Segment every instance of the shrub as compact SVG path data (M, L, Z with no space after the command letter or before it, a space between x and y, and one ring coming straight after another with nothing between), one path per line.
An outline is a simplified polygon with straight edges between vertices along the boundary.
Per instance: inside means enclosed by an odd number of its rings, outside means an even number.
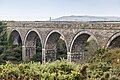
M31 59L31 61L40 62L38 61L42 62L42 53L38 53L34 55Z

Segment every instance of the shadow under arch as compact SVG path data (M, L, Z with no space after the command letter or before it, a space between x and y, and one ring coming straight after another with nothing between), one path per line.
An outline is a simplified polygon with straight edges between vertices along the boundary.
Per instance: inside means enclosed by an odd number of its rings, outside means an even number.
M53 61L57 59L64 58L66 59L67 57L67 52L68 48L67 47L67 43L63 34L57 30L51 30L53 31L49 31L51 32L47 35L44 46L46 58L46 61Z
M120 48L120 32L116 32L118 33L113 34L108 40L106 44L105 48L111 49L116 48Z
M29 60L35 61L39 62L38 61L42 62L42 42L41 37L38 31L33 29L31 30L29 30L26 35L25 38L24 42L25 50L25 56L24 54L25 58L25 61L31 61Z
M38 31L34 29L29 29L31 30L27 30L29 31L27 32L25 37L24 40L24 44L25 46L25 42L27 38L27 36L28 36L30 32L35 32L39 37L41 41L42 44L42 39L39 32Z
M80 63L84 63L85 62L93 55L95 55L92 53L96 53L95 52L98 48L99 45L97 40L95 36L90 32L86 31L81 31L77 33L73 39L70 46L71 60L72 61Z
M14 56L12 56L13 58L14 63L15 62L19 62L18 63L22 61L22 44L23 42L21 34L18 30L13 29L9 35L8 34L9 38L8 41L9 43L7 47L8 51L9 49L9 54ZM10 59L10 61L11 61L11 60Z
M10 42L14 42L15 38L16 40L16 44L19 44L19 42L21 46L23 43L23 41L21 33L17 30L13 29L9 35L8 41Z

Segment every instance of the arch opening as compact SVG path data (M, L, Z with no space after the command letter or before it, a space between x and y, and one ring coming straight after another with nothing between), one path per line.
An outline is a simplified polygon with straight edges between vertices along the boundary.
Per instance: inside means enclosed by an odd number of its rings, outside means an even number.
M41 39L38 33L34 31L30 31L29 33L28 31L28 34L25 40L25 60L27 61L31 61L31 60L36 62L40 61L38 62L42 62L42 48Z
M11 61L12 59L15 63L15 60L17 62L22 61L22 40L20 34L17 30L13 30L10 35L9 40L8 48L10 55L14 58L10 58Z
M46 61L52 61L62 58L67 59L67 49L65 39L63 36L64 35L59 34L61 33L56 32L52 32L48 37L46 40L45 51L46 57Z
M94 36L87 33L82 33L80 34L74 38L73 42L71 46L70 53L71 51L71 61L72 61L76 62L81 63L87 62L94 54L97 49L98 49L98 45L96 40Z
M109 49L120 48L120 35L118 36L115 37L115 38L111 40L107 47Z
M9 40L10 44L17 45L22 45L22 40L20 35L18 31L14 30L13 30L10 35L10 36Z

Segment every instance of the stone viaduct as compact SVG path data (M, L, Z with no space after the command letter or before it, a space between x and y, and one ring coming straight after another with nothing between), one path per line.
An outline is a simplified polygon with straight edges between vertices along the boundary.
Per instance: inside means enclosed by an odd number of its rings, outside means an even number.
M98 46L93 48L113 48L120 47L120 22L68 22L62 21L64 22L43 21L37 22L39 21L8 21L7 24L7 30L9 31L10 35L9 35L14 43L14 44L18 44L21 40L22 46L22 58L24 61L29 60L35 53L36 55L36 47L37 43L36 42L38 39L42 46L42 62L46 62L47 61L51 58L51 59L55 59L56 53L56 46L57 42L60 38L65 41L66 48L67 52L67 59L70 61L80 62L84 61L85 58L89 58L87 56L93 54L85 53L86 50L84 49L85 45L90 39L94 39L94 41L96 44Z

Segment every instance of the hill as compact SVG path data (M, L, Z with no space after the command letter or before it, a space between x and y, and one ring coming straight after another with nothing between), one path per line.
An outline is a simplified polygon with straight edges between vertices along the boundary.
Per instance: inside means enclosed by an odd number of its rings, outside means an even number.
M53 21L120 21L120 17L107 17L93 16L77 16L71 15L73 16L64 16L50 20Z

